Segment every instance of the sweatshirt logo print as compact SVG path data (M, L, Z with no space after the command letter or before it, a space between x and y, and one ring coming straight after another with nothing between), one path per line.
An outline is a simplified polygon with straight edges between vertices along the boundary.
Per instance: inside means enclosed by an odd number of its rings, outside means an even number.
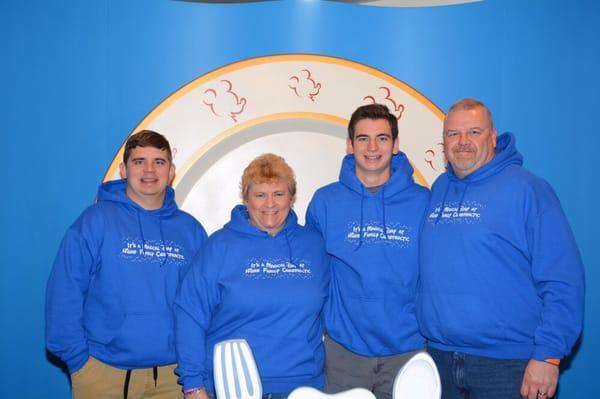
M459 206L457 202L446 203L442 212L441 210L442 204L438 203L428 216L428 221L433 224L438 223L447 224L451 223L470 224L478 223L480 221L482 208L486 208L482 204L472 201L461 203L460 210L458 208Z
M260 259L250 259L248 262L243 274L246 278L259 279L312 279L312 271L308 262L304 260L294 260L294 264L288 260L277 258L262 258Z
M127 237L122 240L122 248L120 252L121 257L133 262L141 262L160 263L164 262L165 257L173 264L180 265L185 263L185 259L183 247L174 242L170 241L148 240L144 242L139 239Z
M411 246L412 242L410 234L410 229L406 226L393 223L386 224L385 232L381 222L365 222L362 227L362 239L363 243L376 244L385 244L392 245L404 248ZM346 235L346 241L356 244L360 241L361 228L360 223L356 222L349 222L347 234Z

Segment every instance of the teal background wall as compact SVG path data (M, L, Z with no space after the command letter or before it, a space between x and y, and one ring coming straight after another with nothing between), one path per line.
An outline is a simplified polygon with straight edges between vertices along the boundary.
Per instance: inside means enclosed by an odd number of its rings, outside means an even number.
M598 125L600 82L600 3L592 0L565 1L551 0L492 0L458 6L394 9L306 0L237 4L205 4L168 0L112 0L80 1L4 0L0 2L0 130L2 144L0 214L2 224L0 244L0 396L7 398L69 398L69 383L65 374L47 358L44 346L44 306L45 284L57 247L65 231L83 209L92 202L103 175L126 136L161 100L189 81L223 65L258 56L293 53L310 53L340 57L373 66L410 84L444 110L458 97L477 97L490 104L498 129L514 131L528 168L547 179L557 191L574 231L586 266L587 284L585 329L574 356L566 362L560 385L560 398L597 397L600 393L600 381L595 372L600 354L600 298L596 287L600 281L598 246Z

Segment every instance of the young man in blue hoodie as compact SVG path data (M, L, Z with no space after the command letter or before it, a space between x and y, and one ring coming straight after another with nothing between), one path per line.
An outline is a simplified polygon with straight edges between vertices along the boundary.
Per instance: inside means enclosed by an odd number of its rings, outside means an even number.
M556 195L548 184L522 167L522 158L515 146L515 138L509 133L497 136L489 109L478 100L462 99L451 107L444 122L443 140L449 169L436 180L421 235L421 269L417 311L422 332L428 341L428 346L440 372L444 398L497 399L515 398L542 399L555 396L560 360L569 353L582 328L584 289L583 267L574 238Z
M47 285L46 310L46 347L65 362L71 375L73 398L181 398L182 393L174 372L176 359L174 343L174 325L172 308L177 287L194 255L200 248L206 237L204 229L192 216L178 209L174 199L174 192L169 186L175 172L169 144L165 137L153 131L146 130L130 136L125 146L120 172L123 179L102 184L98 193L98 202L85 210L67 232L62 242Z
M324 312L326 331L326 383L328 392L333 393L356 387L363 387L372 391L378 399L392 397L393 381L398 371L415 352L424 348L424 341L419 332L415 312L415 298L418 273L418 231L429 197L428 190L415 183L412 176L414 171L405 155L398 149L398 120L384 105L372 104L359 107L352 115L348 125L347 155L343 160L338 182L327 185L316 192L308 208L306 220L323 235L331 261L332 274L329 299Z

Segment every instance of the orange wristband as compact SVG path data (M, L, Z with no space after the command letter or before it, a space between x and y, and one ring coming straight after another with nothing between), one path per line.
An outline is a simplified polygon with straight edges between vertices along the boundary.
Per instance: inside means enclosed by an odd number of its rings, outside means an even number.
M545 359L544 362L555 365L555 366L559 366L560 364L560 359Z

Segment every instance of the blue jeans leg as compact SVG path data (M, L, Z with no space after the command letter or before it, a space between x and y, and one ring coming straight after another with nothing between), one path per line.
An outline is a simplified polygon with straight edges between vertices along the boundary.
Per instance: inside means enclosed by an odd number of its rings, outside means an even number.
M528 359L496 359L470 355L460 352L450 352L428 349L438 367L442 384L442 398L447 399L520 399L520 387Z
M434 360L438 369L442 386L442 399L467 399L469 398L467 390L463 387L462 380L463 367L454 360L453 352L441 351L429 348L428 351Z

